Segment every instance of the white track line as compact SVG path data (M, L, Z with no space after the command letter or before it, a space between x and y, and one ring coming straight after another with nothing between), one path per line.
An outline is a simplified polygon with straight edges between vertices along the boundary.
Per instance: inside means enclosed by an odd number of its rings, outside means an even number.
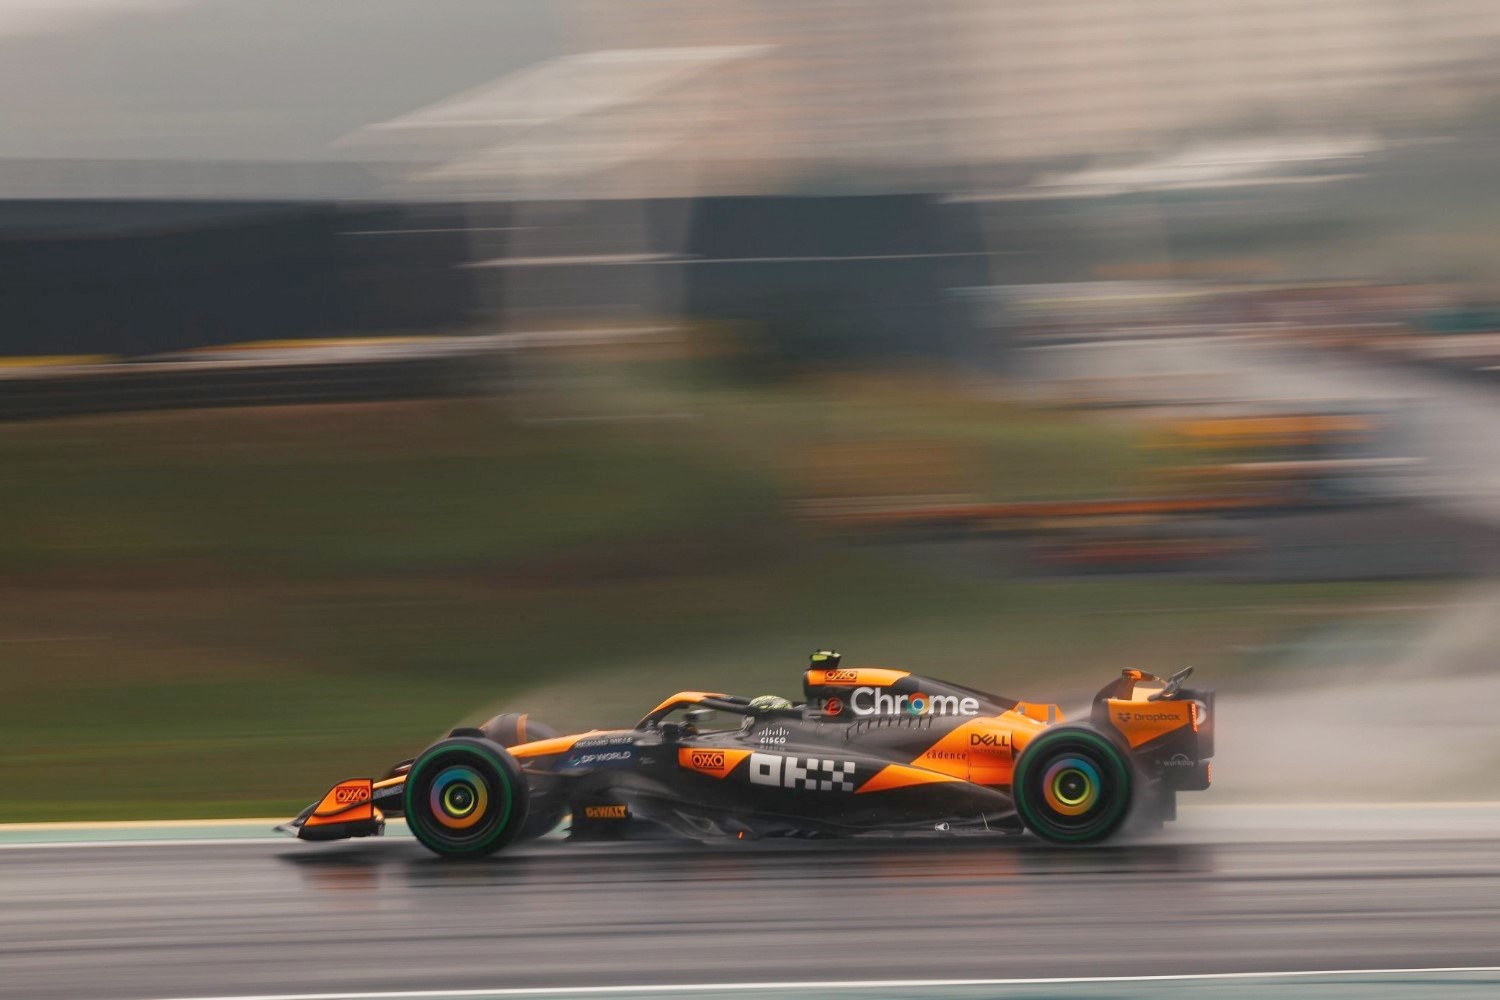
M549 987L321 993L293 993L157 998L151 1000L441 1000L445 998L483 998L653 994L712 991L723 992L758 992L780 990L855 991L878 989L919 989L945 987L984 987L1234 981L1239 980L1449 974L1500 973L1500 966L1452 967L1324 970L1083 977L953 979L918 979L752 982Z

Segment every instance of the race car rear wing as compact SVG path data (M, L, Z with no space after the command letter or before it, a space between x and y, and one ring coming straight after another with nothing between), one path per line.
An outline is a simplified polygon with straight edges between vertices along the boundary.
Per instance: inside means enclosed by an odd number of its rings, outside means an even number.
M1091 720L1101 730L1114 733L1128 746L1139 765L1160 777L1170 787L1182 790L1199 790L1207 788L1212 776L1208 759L1214 755L1215 692L1209 689L1188 689L1181 685L1192 673L1191 666L1166 679L1138 670L1124 670L1120 678L1105 686L1094 698Z

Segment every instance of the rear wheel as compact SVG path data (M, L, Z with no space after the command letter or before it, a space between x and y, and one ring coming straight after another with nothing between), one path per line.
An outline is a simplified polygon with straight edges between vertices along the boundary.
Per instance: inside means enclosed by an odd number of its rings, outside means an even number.
M1014 774L1013 792L1018 813L1024 825L1040 838L1055 843L1080 844L1102 841L1118 830L1130 810L1133 783L1130 761L1116 744L1099 733L1081 727L1051 730L1032 740L1019 759Z
M407 823L416 838L429 849L443 856L481 856L495 852L511 841L525 825L528 809L528 787L517 762L501 747L489 740L471 737L453 737L433 744L416 757L406 778L403 799Z

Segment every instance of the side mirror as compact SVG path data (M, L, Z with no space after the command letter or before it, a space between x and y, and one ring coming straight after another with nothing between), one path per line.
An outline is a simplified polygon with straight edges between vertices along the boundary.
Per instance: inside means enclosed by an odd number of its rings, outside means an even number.
M716 718L717 714L716 710L699 708L687 711L684 716L686 723L690 725L695 726L711 721Z

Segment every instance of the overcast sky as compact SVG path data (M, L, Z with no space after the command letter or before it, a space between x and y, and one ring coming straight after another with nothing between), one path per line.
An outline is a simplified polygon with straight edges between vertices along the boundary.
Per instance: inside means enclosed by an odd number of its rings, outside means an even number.
M548 0L0 0L0 158L96 158L306 160L333 155L329 143L360 126L393 117L559 53L561 31Z

